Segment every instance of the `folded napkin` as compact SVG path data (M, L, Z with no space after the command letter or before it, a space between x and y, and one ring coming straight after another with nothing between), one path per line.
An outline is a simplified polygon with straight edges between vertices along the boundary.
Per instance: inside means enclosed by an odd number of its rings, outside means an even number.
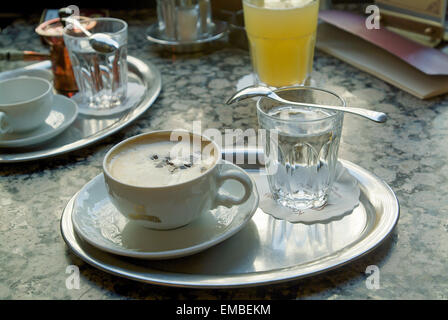
M320 12L319 18L326 23L320 23L318 29L316 47L321 50L334 56L393 85L422 99L433 97L448 92L448 56L438 50L423 46L413 41L407 39L384 28L368 30L365 25L365 17L349 12L329 10Z
M448 56L442 52L433 48L427 47L399 35L391 31L384 27L377 29L368 29L365 24L366 17L346 11L332 10L324 10L319 13L319 18L324 21L333 25L345 31L353 34L391 53L424 73L431 75L448 75Z

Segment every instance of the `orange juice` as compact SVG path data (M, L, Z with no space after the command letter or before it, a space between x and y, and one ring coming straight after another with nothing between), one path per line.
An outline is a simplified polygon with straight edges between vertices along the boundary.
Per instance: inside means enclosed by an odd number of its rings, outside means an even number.
M317 0L245 0L243 2L245 24L247 33L249 39L252 62L254 70L260 81L270 86L278 87L304 83L312 69L319 3Z

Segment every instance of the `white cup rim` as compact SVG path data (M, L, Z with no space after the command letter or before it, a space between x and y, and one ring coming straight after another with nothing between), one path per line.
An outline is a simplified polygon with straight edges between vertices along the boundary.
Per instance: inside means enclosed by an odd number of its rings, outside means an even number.
M115 145L108 151L104 157L103 162L103 171L106 176L114 182L126 187L139 189L142 190L148 190L167 189L181 187L188 184L193 183L198 180L202 178L212 172L219 162L221 157L221 151L217 143L211 139L203 135L195 133L191 131L178 129L180 130L160 130L148 132L136 135L126 139ZM134 140L138 140L142 137L147 136L158 133L171 133L174 132L180 132L189 134L192 136L197 136L204 139L208 142L212 143L217 153L217 158L213 165L209 168L203 173L197 177L180 183L172 184L164 186L139 186L126 183L117 179L113 177L111 173L109 172L107 164L111 154L116 150L122 146L126 144L130 143Z
M17 102L13 103L4 104L0 102L0 107L12 107L25 104L36 101L48 94L52 89L52 85L48 80L38 77L31 77L25 76L27 77L17 77L4 80L0 80L0 86L5 83L10 82L22 80L35 80L43 82L47 84L47 87L43 93L30 99Z

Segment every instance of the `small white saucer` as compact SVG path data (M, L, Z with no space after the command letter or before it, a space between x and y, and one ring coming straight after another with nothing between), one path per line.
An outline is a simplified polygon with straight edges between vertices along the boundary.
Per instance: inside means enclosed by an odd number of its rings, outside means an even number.
M156 230L145 228L123 216L110 201L106 189L103 174L100 174L84 186L79 192L74 203L72 220L75 231L81 238L90 244L104 251L122 256L144 259L168 259L186 256L202 251L227 239L239 231L250 221L258 206L259 198L255 183L252 179L253 191L248 200L243 204L229 208L221 207L205 212L198 219L183 227L171 230ZM239 195L245 191L240 183L232 180L226 180L219 192ZM243 169L227 162L223 165L229 166L244 173Z
M61 95L55 95L52 109L44 124L34 130L22 133L9 133L0 135L0 148L11 148L26 147L42 143L60 134L74 122L78 114L78 109L77 105L73 100Z

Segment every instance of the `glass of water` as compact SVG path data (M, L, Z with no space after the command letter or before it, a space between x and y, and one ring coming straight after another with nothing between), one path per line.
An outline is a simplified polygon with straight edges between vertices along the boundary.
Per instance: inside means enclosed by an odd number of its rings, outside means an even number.
M261 97L257 103L257 111L260 128L265 130L266 137L264 143L265 163L270 190L274 199L280 204L295 210L300 210L310 208L319 208L325 205L334 181L343 121L343 112L313 108L299 107L276 102L267 98ZM345 101L338 95L326 90L309 87L297 86L278 89L276 93L287 100L308 103L333 105L345 107Z
M107 34L119 44L118 50L110 53L101 53L93 49L89 42L89 38L77 27L69 24L64 29L64 41L68 51L79 90L79 92L75 97L81 108L108 109L122 104L126 98L128 77L127 72L127 23L123 20L112 18L95 18L81 21L82 25L93 34L98 33Z

